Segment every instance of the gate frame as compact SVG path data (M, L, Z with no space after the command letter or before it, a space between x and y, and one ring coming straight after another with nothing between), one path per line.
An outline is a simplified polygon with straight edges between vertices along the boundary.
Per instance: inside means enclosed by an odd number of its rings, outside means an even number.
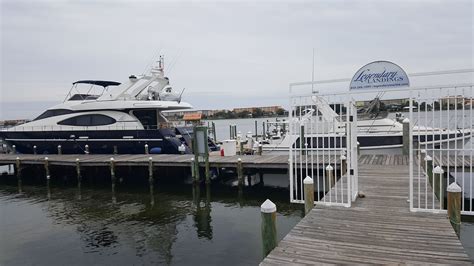
M298 82L298 83L289 83L289 104L290 108L289 115L289 131L288 133L291 137L293 128L292 122L293 118L293 107L292 100L297 97L311 97L314 95L323 96L334 96L338 95L347 97L344 102L344 106L351 112L350 114L353 118L351 122L347 111L346 113L347 118L345 122L346 124L346 132L344 136L346 137L346 149L347 171L347 194L343 197L347 197L346 202L336 202L320 201L315 199L314 204L317 204L329 206L336 206L351 207L352 202L356 200L358 193L358 164L357 143L357 109L355 106L355 100L353 99L351 91L343 93L316 94L312 87L312 93L298 94L293 95L293 87L297 86L317 84L319 82ZM293 149L290 145L289 150L289 164L290 198L290 203L304 203L304 193L302 193L302 200L294 199L294 191L295 185L293 179L299 178L294 176L295 171L293 159ZM303 178L299 181L302 182Z

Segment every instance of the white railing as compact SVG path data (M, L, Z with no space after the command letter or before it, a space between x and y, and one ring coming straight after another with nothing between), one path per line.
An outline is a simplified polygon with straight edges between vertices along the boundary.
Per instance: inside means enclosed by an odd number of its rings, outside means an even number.
M473 109L474 97L474 84L468 85L459 86L413 90L410 99L411 105L418 108L418 112L410 111L409 117L412 125L411 136L413 141L410 154L412 158L410 166L410 207L412 211L445 212L447 205L447 196L446 187L455 181L462 189L461 213L467 215L474 215L473 204L474 185L473 166L473 160L474 140L473 135L474 113Z
M350 95L339 96L315 94L303 95L291 97L291 108L289 112L290 119L289 128L289 134L297 139L289 150L290 201L296 203L304 203L303 179L309 175L313 179L315 195L315 203L329 205L351 207L351 201L355 199L357 185L357 153L357 140L356 111ZM328 105L320 106L328 102L340 104L336 108L337 113L331 113L328 120ZM309 117L308 112L313 112Z

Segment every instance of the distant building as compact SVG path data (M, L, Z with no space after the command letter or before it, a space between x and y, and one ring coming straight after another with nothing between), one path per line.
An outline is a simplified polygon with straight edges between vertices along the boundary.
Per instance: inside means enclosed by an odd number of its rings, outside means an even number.
M267 106L263 107L250 107L238 108L234 108L233 111L235 113L239 113L244 112L246 111L251 113L255 112L256 109L259 109L266 113L276 113L278 109L284 109L280 106Z

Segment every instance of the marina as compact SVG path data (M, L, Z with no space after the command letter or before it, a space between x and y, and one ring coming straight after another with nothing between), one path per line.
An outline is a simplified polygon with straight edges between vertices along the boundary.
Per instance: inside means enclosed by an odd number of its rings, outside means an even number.
M472 265L474 261L474 73L472 62L472 1L460 0L449 4L442 1L376 2L365 0L335 3L331 1L254 3L233 1L227 3L189 2L62 2L48 0L35 3L5 0L0 5L2 17L2 65L0 103L0 266L31 265L315 265L327 264Z

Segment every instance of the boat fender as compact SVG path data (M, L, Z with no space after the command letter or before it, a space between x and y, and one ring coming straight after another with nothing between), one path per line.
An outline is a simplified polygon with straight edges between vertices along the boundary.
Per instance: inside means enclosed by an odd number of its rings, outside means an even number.
M161 154L162 152L162 148L160 147L153 147L152 150L151 148L149 153L152 154Z

